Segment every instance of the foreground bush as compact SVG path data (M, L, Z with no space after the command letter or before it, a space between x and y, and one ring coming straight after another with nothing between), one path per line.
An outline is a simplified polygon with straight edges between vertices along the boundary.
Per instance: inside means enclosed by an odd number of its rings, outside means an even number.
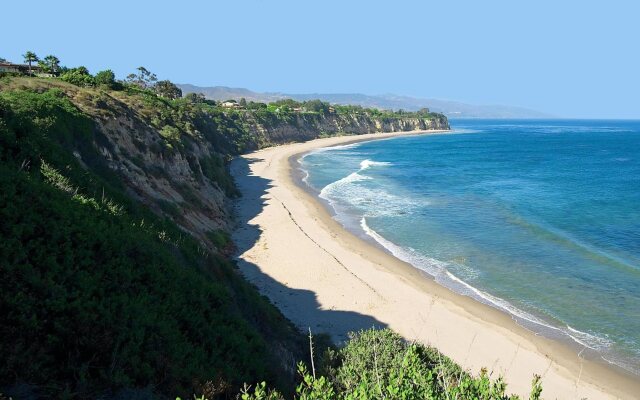
M472 376L463 370L456 364L433 348L413 343L407 343L398 335L387 329L383 330L372 329L353 334L345 347L337 351L327 350L321 360L322 364L319 374L300 363L298 369L302 381L297 387L295 399L306 400L315 400L416 399L445 400L451 399L516 400L518 396L506 394L506 385L501 377L492 381L484 368L478 376ZM278 393L267 388L265 383L261 383L253 388L245 387L241 395L242 400L275 400L285 398ZM539 377L534 375L530 400L538 400L542 391Z

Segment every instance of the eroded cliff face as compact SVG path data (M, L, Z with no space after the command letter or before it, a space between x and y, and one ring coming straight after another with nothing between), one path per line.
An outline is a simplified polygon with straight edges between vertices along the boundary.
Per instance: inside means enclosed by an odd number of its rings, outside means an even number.
M280 144L310 140L325 136L352 134L356 135L383 132L402 132L422 130L449 130L448 120L443 115L432 118L376 118L362 114L339 115L335 114L322 115L316 114L299 114L288 121L283 119L269 122L261 122L247 114L248 129L255 138L253 149Z
M231 143L236 139L228 137L224 133L208 128L203 131L194 130L188 135L178 132L178 139L168 140L167 131L176 128L170 126L159 129L147 112L141 112L128 98L102 94L99 100L79 101L79 93L68 93L76 105L93 119L98 133L93 144L107 163L108 167L121 178L131 196L149 207L156 213L171 219L186 231L195 236L211 250L225 251L224 246L211 237L217 232L228 231L232 222L231 206L233 194L228 187L233 187L226 163L235 153L219 143ZM445 116L437 116L433 118L376 118L361 114L344 115L300 113L267 121L259 119L249 112L234 115L218 114L217 118L233 118L233 124L241 130L234 135L242 135L245 151L291 142L299 142L332 135L450 129ZM78 149L74 154L83 164L85 155ZM198 122L194 121L194 126L209 126ZM198 117L206 119L207 115Z
M65 95L94 121L96 132L92 145L96 148L110 170L116 173L132 198L148 206L157 214L162 215L174 221L183 229L197 238L211 250L224 250L211 241L211 233L228 230L231 220L230 196L215 178L206 172L205 161L218 161L221 165L221 171L228 175L224 161L230 155L225 151L217 148L202 135L185 135L178 141L168 142L165 134L151 123L148 118L131 104L112 96L101 95L99 100L82 98L83 92L66 91ZM92 164L87 158L94 152L83 152L82 147L73 151L74 156L87 168Z
M100 120L97 125L108 142L98 144L101 153L109 162L109 166L123 177L132 196L151 207L157 213L163 214L177 222L180 226L203 241L208 241L207 232L227 228L231 218L228 203L228 197L218 184L204 175L201 160L212 155L220 157L211 144L201 139L188 139L187 144L181 151L166 151L161 134L141 121L129 115L124 115L112 119Z

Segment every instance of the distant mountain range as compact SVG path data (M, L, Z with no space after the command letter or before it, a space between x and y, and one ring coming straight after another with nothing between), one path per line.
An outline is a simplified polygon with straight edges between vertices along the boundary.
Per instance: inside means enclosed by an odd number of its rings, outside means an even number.
M555 116L537 111L519 107L496 105L475 105L453 101L418 98L391 94L375 95L367 95L354 93L336 94L325 94L319 93L305 94L267 93L255 92L245 88L233 88L221 86L207 87L201 87L188 84L178 84L184 93L203 93L208 99L217 100L224 100L244 98L248 101L263 102L271 102L283 99L289 98L301 101L317 99L336 104L349 104L375 108L414 111L428 107L431 111L443 113L450 118L551 118Z

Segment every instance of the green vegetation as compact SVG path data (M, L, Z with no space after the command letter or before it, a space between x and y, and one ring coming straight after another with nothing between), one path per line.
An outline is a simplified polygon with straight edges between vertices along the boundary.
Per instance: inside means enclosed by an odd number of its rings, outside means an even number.
M283 317L235 272L232 263L201 248L200 244L172 223L158 217L128 197L122 186L91 144L98 139L93 122L58 89L41 93L29 91L0 91L0 221L0 311L3 316L0 333L0 387L27 386L37 397L94 398L103 393L116 393L124 388L145 389L155 393L192 393L208 381L218 382L228 391L236 390L242 383L262 376L275 380L282 389L287 391L288 373L271 349L275 347L300 355L300 337ZM82 149L84 157L90 169L81 166L71 150Z
M35 53L31 51L27 51L23 56L24 60L24 62L28 64L29 68L29 75L32 75L32 63L40 61L39 60L39 59Z
M478 376L473 376L463 370L456 364L433 348L414 343L407 343L399 336L388 329L380 330L371 329L353 334L345 347L337 350L328 349L320 360L320 365L317 372L312 364L311 370L303 363L298 363L298 372L301 380L296 389L295 399L306 400L355 400L376 399L403 400L418 399L441 400L455 399L518 400L518 396L506 394L506 385L501 378L492 381L486 370L482 370ZM276 400L286 398L274 390L268 389L264 382L252 387L244 386L241 396L242 400ZM542 392L540 377L534 375L529 400L539 400Z
M171 82L167 80L157 81L154 86L154 90L159 96L174 100L182 97L182 91L176 85Z
M52 55L48 55L43 59L39 61L39 67L45 72L57 76L60 71L60 60L56 56Z
M211 154L213 155L203 157L199 160L202 172L207 178L217 183L220 188L230 197L236 197L240 194L232 178L227 171L225 162L220 155Z
M60 79L66 82L68 82L77 86L85 87L94 86L96 82L94 77L90 74L87 68L83 66L79 67L65 70L61 75Z
M235 154L292 139L263 133L278 127L308 132L297 140L333 134L319 128L334 118L388 120L407 118L444 118L427 110L410 113L331 105L318 100L299 102L284 100L269 104L241 101L228 107L193 93L183 97L178 87L142 67L120 82L110 69L92 75L85 67L65 68L54 55L42 59L35 71L46 71L48 78L0 76L0 276L0 360L0 392L34 398L65 398L69 399L188 396L195 392L208 398L274 399L279 398L320 399L424 398L439 399L506 399L503 381L491 381L485 372L473 377L432 348L406 342L388 330L359 332L342 349L330 348L311 364L299 364L297 378L292 360L313 360L304 337L263 297L237 273L234 263L224 256L233 246L229 233L219 228L201 232L202 243L184 231L183 212L205 207L197 189L203 185L228 200L240 195L228 170L229 161ZM170 201L171 197L153 199L144 204L131 194L138 188L123 177L122 169L139 169L152 187L156 178L180 196L180 201ZM179 178L170 183L165 167L180 160ZM27 51L24 61L38 62L37 55ZM269 381L271 390L264 383L248 389L245 383ZM165 163L149 165L153 157ZM540 391L536 382L532 399Z
M207 236L218 249L223 249L231 244L231 238L229 234L223 230L215 230L207 233Z
M116 88L116 84L115 75L112 70L105 70L97 73L94 78L95 84L100 85L104 85L109 88L114 89Z
M157 80L157 76L149 71L144 67L141 66L137 68L138 72L129 74L126 79L126 82L132 85L135 85L142 89L152 88Z
M275 113L282 114L291 113L328 115L332 114L339 115L360 115L384 119L417 118L440 118L442 114L432 113L427 109L423 109L413 112L409 112L401 110L382 110L374 108L365 108L361 106L353 105L334 105L320 100L298 101L291 99L283 99L268 104L252 102L245 103L240 109L245 108L249 110L264 110Z

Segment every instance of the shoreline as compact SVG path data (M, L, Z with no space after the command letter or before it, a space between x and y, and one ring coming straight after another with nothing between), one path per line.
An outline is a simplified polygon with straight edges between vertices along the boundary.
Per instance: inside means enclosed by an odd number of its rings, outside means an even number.
M386 253L406 265L418 271L420 275L439 286L444 288L463 298L478 302L510 317L517 325L533 335L543 337L568 348L584 360L599 364L635 379L640 380L640 371L636 372L608 359L597 350L573 336L567 331L552 325L541 317L529 314L525 311L517 309L507 302L506 305L496 302L478 289L454 276L454 281L448 278L450 286L440 280L435 276L415 265L410 261L397 254L383 242L389 241L367 226L346 226L336 218L337 214L328 200L320 197L320 191L311 187L303 176L300 160L306 156L318 150L347 146L354 143L352 142L317 148L291 156L289 160L291 171L291 176L297 186L311 196L311 200L321 204L329 215L337 224L339 228L344 230L360 240ZM453 130L447 131L426 131L422 134L455 134ZM454 288L460 285L471 290L471 293L462 293ZM393 137L380 139L366 139L356 142L363 142L393 139ZM515 311L509 308L513 307Z
M240 219L254 227L253 240L247 240L249 228L233 233L240 251L238 258L241 271L297 326L331 334L334 339L343 340L346 331L365 328L364 321L375 321L394 330L410 340L417 340L433 346L476 375L482 366L503 376L509 385L507 392L527 396L534 373L543 376L543 397L548 398L634 398L640 391L640 378L602 361L588 360L578 357L579 347L537 335L518 324L511 315L469 297L458 294L437 283L432 277L388 253L377 244L367 241L350 232L334 219L321 201L303 187L304 183L294 177L298 158L313 149L418 134L442 134L451 131L415 131L393 133L334 137L264 149L241 157L246 163L244 172L240 161L232 165L241 190L246 197L240 200L239 213L253 205L253 211ZM251 176L269 181L262 192L250 193ZM302 302L288 290L310 292L313 302ZM288 243L295 243L295 248L287 248Z

